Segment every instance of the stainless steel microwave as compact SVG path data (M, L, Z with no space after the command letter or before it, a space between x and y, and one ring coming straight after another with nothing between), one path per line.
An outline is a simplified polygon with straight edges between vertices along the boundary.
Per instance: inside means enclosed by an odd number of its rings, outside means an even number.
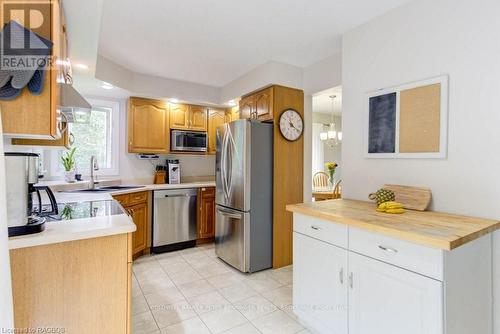
M205 132L188 131L176 130L171 130L171 151L194 152L207 152L207 133Z

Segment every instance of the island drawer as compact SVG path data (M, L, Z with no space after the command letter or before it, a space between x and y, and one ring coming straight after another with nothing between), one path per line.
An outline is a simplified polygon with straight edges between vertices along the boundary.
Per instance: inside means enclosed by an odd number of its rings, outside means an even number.
M441 281L443 280L443 250L419 245L409 242L389 237L379 233L366 231L357 228L349 227L349 249L354 252L412 271Z
M148 192L138 192L134 193L130 193L129 196L129 204L132 205L138 204L141 203L146 202L148 197Z
M311 237L343 248L347 248L348 242L348 230L347 225L339 224L296 213L294 213L294 224L293 229L294 231Z

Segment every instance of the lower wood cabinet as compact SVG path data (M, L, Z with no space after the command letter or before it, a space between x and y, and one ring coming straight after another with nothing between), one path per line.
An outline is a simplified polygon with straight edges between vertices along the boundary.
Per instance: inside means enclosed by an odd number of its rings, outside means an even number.
M149 205L148 201L149 193L145 191L146 192L140 192L128 194L116 195L112 197L121 204L131 217L136 227L136 231L132 233L132 255L135 257L142 255L144 251L148 248L148 237L149 226L150 226L148 217L149 217L148 211Z
M146 249L147 245L147 237L146 233L147 229L147 210L148 208L147 203L142 203L127 208L128 211L132 218L137 229L132 236L132 252L134 255L141 252Z
M56 243L10 250L10 258L14 312L14 321L16 332L29 333L84 333L89 334L112 333L120 334L130 333L131 271L129 240L128 233L116 235Z
M215 187L206 187L198 189L198 214L197 218L198 224L198 243L208 242L212 241L215 235Z

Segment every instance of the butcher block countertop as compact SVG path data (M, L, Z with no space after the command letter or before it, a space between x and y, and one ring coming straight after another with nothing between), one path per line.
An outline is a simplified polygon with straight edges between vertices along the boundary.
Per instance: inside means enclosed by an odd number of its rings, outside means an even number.
M390 214L375 212L375 203L355 200L340 199L325 201L287 205L287 210L296 213L351 226L378 233L423 245L446 250L451 250L500 228L500 222L493 220L476 218L424 210L424 212L408 210L402 214Z

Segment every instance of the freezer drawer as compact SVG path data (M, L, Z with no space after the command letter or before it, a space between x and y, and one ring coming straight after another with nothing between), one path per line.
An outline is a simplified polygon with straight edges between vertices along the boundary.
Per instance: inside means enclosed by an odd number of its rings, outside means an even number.
M154 191L153 235L152 246L156 247L178 243L197 239L197 223L196 219L197 213L197 189L177 189L175 190Z
M217 256L227 263L243 272L248 272L250 269L250 213L238 211L217 205L216 212L215 252Z

